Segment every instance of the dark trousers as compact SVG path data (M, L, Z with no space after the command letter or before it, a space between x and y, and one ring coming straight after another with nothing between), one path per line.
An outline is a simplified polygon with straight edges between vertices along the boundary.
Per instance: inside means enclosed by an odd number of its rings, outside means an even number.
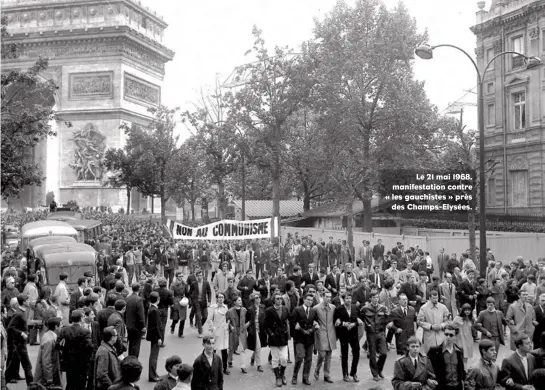
M195 305L195 319L199 334L203 334L203 326L206 322L208 313L207 310L207 302L205 301L197 301Z
M174 271L176 271L172 268L169 268L164 270L164 276L168 281L168 285L170 286L174 279Z
M389 328L387 332L386 339L387 343L391 343L394 335L394 332L390 329Z
M160 349L158 341L152 341L150 347L149 367L149 371L148 375L149 379L153 379L158 378L157 369L157 364L159 352Z
M223 370L225 371L227 370L228 358L228 350L226 349L222 349L221 351L221 355Z
M178 336L182 336L184 331L185 324L185 320L181 320L183 321L180 321L180 324L178 332ZM172 320L171 327L171 331L174 332L176 326L179 321L180 320Z
M345 338L340 340L341 350L341 364L343 375L344 376L348 375L353 376L357 373L357 368L360 356L359 345L359 340L356 337L352 338ZM352 351L352 363L350 373L348 373L348 350L349 344Z
M167 320L168 320L168 308L159 308L159 312L161 321L161 325L163 337L161 340L164 345L164 338Z
M18 343L13 345L12 354L12 360L7 359L6 374L6 381L17 378L19 373L19 364L22 366L25 374L25 378L27 385L33 382L32 366L29 359L27 347L26 343Z
M87 380L87 368L84 361L83 366L73 364L69 364L66 373L66 380L67 384L65 390L82 390L86 388Z
M308 381L309 377L312 363L312 357L314 346L314 344L310 344L309 346L306 346L302 343L296 343L295 346L295 365L294 367L293 378L297 378L301 366L304 361L303 370L303 379Z
M259 279L260 272L262 275L262 273L264 269L264 264L261 264L257 263L256 265L255 272L255 276L256 280Z
M134 356L138 358L139 356L140 349L142 337L142 332L138 330L134 329L130 329L129 331L128 329L128 351L129 355Z
M378 376L382 372L387 356L387 350L386 341L385 337L384 332L376 333L367 332L367 336L369 356L369 363L371 372L373 376ZM377 354L379 355L377 360Z
M190 320L190 326L193 326L194 322L195 312L195 304L192 304L190 310L189 318Z

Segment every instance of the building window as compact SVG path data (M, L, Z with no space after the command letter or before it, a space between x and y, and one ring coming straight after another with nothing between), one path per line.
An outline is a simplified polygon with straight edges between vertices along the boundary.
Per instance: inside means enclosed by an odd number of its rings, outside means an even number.
M514 130L523 130L526 126L526 111L525 92L520 92L513 94L514 114Z
M492 47L487 49L486 50L486 57L487 65L489 62L490 64L489 68L493 68L494 67L494 63L491 63L490 62L494 57L494 48Z
M487 84L487 93L490 94L494 92L494 83L492 82L488 83Z
M520 35L519 36L513 37L511 41L511 44L512 50L521 54L525 54L524 47L524 36ZM513 54L512 57L512 69L516 69L522 67L524 64L524 57L521 56L517 54Z
M487 205L491 207L495 207L496 205L496 185L495 178L490 178L488 181L488 188Z
M511 178L512 187L511 196L512 194L511 205L514 207L527 207L528 203L528 170L521 170L519 171L511 171Z
M495 125L495 105L494 103L490 103L487 107L487 124L488 126L492 126Z

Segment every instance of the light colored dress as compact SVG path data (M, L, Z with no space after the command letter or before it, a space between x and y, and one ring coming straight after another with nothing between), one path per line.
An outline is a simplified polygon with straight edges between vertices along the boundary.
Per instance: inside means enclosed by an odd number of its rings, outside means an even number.
M456 316L453 321L455 325L459 326L459 331L456 339L456 343L463 351L463 357L466 359L471 359L473 356L473 343L472 328L473 322L468 320L464 320L461 316Z
M229 334L228 325L226 320L226 316L228 308L224 303L221 308L216 304L212 304L209 309L209 314L206 325L209 329L211 334L214 335L216 348L219 350L228 349L229 345Z
M62 322L64 326L69 326L69 314L70 310L69 306L70 298L69 292L66 284L64 281L60 281L55 290L53 295L58 297L59 308L61 309L62 317Z

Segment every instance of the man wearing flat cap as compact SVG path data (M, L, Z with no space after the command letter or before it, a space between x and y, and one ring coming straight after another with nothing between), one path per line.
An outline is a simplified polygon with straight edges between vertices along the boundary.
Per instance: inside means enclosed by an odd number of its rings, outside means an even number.
M469 369L465 388L468 390L490 390L495 389L497 383L497 379L499 371L499 367L495 362L497 355L496 347L494 341L487 339L482 339L479 344L479 350L481 358Z

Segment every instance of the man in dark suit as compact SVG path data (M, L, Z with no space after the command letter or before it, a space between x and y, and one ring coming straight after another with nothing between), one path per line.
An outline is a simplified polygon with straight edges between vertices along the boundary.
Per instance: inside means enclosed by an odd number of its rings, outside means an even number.
M381 239L377 239L377 243L373 248L372 252L372 256L374 260L374 265L379 265L379 269L382 269L382 262L384 258L384 253L385 249Z
M159 340L162 340L164 336L164 331L165 327L161 324L161 316L158 307L158 303L160 298L158 292L155 291L150 294L150 307L148 313L146 340L151 342L150 351L148 376L151 382L159 382L159 377L157 373L157 364L159 352Z
M287 278L282 267L279 267L277 271L277 276L272 280L272 284L273 284L277 285L281 293L284 294L286 289L285 287L287 280Z
M404 357L400 358L395 362L392 383L395 390L419 388L429 388L433 389L437 384L432 365L429 358L420 353L421 342L417 337L413 336L408 339L408 350ZM417 383L421 386L416 386Z
M343 305L336 307L333 317L337 337L340 341L341 349L341 363L343 374L343 380L349 383L352 376L354 382L359 382L357 374L357 370L360 354L359 350L358 325L361 320L358 319L358 306L352 304L352 298L349 292L340 295L344 300ZM349 344L352 351L352 363L350 373L348 371L348 348Z
M308 266L308 272L304 273L302 277L302 282L305 286L310 284L315 285L317 280L319 280L319 276L316 271L316 267L315 264L311 263Z
M106 303L105 301L106 306L97 313L97 321L99 325L99 330L100 336L102 339L102 333L107 324L109 316L115 311L114 305L115 305L116 298L115 294L108 294L106 298Z
M380 274L380 269L379 265L374 265L373 268L373 273L369 274L369 278L370 282L376 285L381 290L384 286L384 276L381 272Z
M306 385L310 385L309 378L312 362L312 356L314 345L314 328L310 315L313 305L313 298L312 294L307 294L304 298L304 304L295 308L293 314L295 325L294 343L295 355L295 364L292 379L292 384L296 385L300 368L304 360L303 373L303 383Z
M252 269L248 269L245 276L238 282L237 288L241 293L242 301L243 299L243 304L245 308L249 308L251 305L250 296L253 294L254 290L257 291L257 284L254 278L254 273Z
M25 373L25 377L27 385L31 384L34 380L32 372L32 365L29 359L27 345L29 334L27 321L28 309L29 311L28 296L25 294L18 294L17 299L18 305L7 326L7 339L10 359L2 363L7 364L5 374L7 382L15 383L19 375L19 368L21 364Z
M134 356L139 357L140 348L142 336L145 332L145 322L143 300L139 295L140 289L140 284L135 282L132 286L132 294L127 297L126 302L125 320L127 328L128 338L128 354Z
M85 290L87 286L87 278L85 277L80 277L77 281L78 286L74 290L70 296L70 301L69 306L70 310L70 314L75 310L77 309L79 300L82 297Z
M303 243L300 250L299 255L299 264L301 268L302 271L307 270L309 266L312 262L312 254L308 246L308 244Z
M441 283L443 280L443 275L447 273L448 271L448 267L449 257L445 252L444 248L440 248L440 253L437 258L437 262L439 269L439 276Z
M285 375L285 370L287 366L288 352L289 326L288 318L289 314L288 308L283 305L283 299L280 293L274 294L274 305L266 310L265 315L265 328L268 338L268 343L271 351L272 359L272 365L276 378L276 383L277 387L288 384Z
M208 315L208 310L206 309L210 306L211 300L211 288L209 282L204 280L202 270L198 270L196 273L197 281L193 282L190 289L190 294L192 303L195 307L195 314L199 336L201 339L203 331L202 328L207 319Z
M255 258L256 262L255 274L256 278L259 278L261 273L265 268L265 265L268 264L269 256L268 251L264 248L260 246L257 250L256 248L256 254Z
M206 335L203 339L203 353L196 358L193 365L193 377L191 381L191 390L223 390L223 375L221 358L214 352L215 344L215 340L213 336ZM212 360L212 364L208 363Z
M337 265L335 265L331 268L331 272L326 276L324 284L324 287L332 293L332 296L336 296L338 293L340 280L340 276L339 269Z
M474 280L475 275L474 271L470 269L467 273L467 279L462 280L458 287L459 297L460 303L460 307L466 303L470 305L473 310L475 307L476 296L475 292L476 292Z
M158 281L158 285L159 287L153 290L159 294L160 299L157 306L159 310L161 316L162 336L161 343L161 347L164 347L164 342L165 330L168 319L168 310L174 303L173 292L167 288L167 280L161 276Z
M111 314L109 318L108 317L107 327L114 327L117 332L117 337L116 341L114 345L118 356L124 353L128 350L128 344L127 339L126 326L124 320L124 315L126 306L126 302L120 299L115 302L115 312Z
M262 302L269 298L271 291L271 282L270 277L268 271L263 271L262 274L262 278L261 278L257 281L257 285L256 289L260 292ZM251 307L251 303L246 309L247 308Z
M86 329L81 326L81 324L84 314L81 310L75 310L72 314L71 318L72 322L71 326L61 328L57 343L62 346L62 352L65 365L67 382L66 390L80 390L86 388L87 376L87 369L92 354L93 348L91 337L91 333Z
M409 279L408 282L402 284L398 292L398 296L402 294L406 295L408 299L408 304L414 308L416 307L419 302L420 298L418 294L415 282L415 278L413 275L409 275Z
M517 350L508 357L503 360L501 369L498 375L498 384L504 386L506 390L523 389L528 385L531 385L531 375L535 367L535 357L530 353L531 347L531 340L529 336L525 334L519 334L516 338L514 343ZM521 357L526 359L526 364L523 364Z
M448 323L445 327L444 333L445 337L445 341L437 346L430 347L427 355L432 364L433 370L435 374L436 380L439 384L434 390L464 390L463 384L466 378L466 372L464 368L463 356L463 352L455 343L458 330L454 324Z
M534 306L534 308L536 319L535 319L538 324L534 330L533 339L533 343L535 350L541 347L545 347L545 345L541 346L541 335L544 330L545 332L545 295L541 294L538 298L538 305Z
M416 313L414 307L409 306L407 297L404 293L398 294L399 305L390 311L390 319L392 322L392 326L391 330L395 333L397 355L404 355L408 350L408 342L409 338L415 335L415 331Z

